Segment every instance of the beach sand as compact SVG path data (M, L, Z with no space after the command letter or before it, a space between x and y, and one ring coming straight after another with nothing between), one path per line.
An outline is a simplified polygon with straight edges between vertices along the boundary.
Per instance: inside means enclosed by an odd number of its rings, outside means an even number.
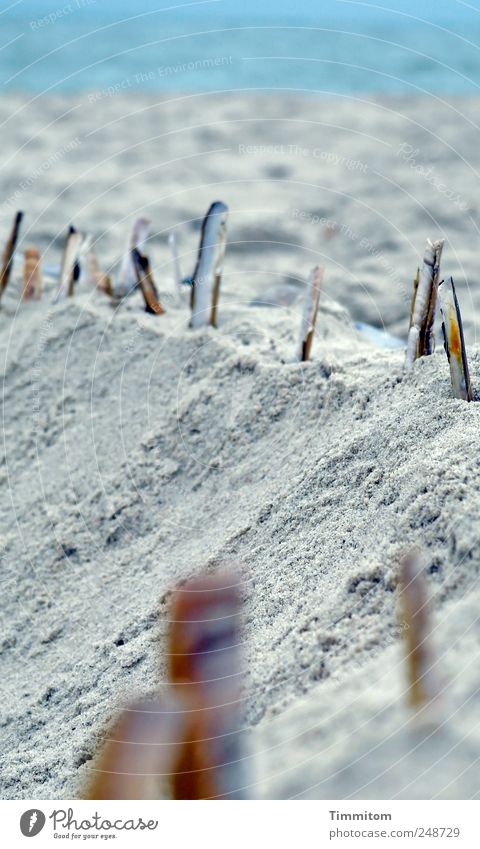
M82 791L106 726L131 696L154 693L165 681L164 641L171 591L181 579L234 562L241 565L244 598L245 720L250 795L256 798L470 798L480 794L478 706L480 524L479 441L480 405L452 399L447 362L439 336L435 355L419 361L411 375L403 374L404 351L375 344L353 324L364 321L406 340L412 281L427 238L445 237L442 272L454 276L461 305L474 388L480 396L480 349L475 341L480 302L478 270L478 100L472 99L407 98L372 100L237 93L175 96L3 97L0 103L2 134L1 238L6 239L16 208L27 212L20 248L38 243L47 266L58 265L67 224L93 233L101 266L109 270L121 255L133 217L143 213L153 220L148 248L166 314L148 317L137 294L115 310L103 296L80 286L74 299L52 306L57 280L47 275L41 302L20 304L21 260L17 262L0 311L4 444L0 531L1 557L2 798L74 798ZM408 711L401 631L397 618L396 565L399 552L412 544L422 548L432 607L438 678L442 696L428 723L415 723ZM193 271L202 216L215 198L228 203L230 215L218 330L189 330L188 294L176 290L167 239L175 231L184 275ZM295 363L306 276L316 262L327 268L311 363Z

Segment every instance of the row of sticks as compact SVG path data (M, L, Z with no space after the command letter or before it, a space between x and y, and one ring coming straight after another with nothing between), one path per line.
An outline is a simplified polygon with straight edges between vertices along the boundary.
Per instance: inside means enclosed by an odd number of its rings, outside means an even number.
M201 576L187 582L172 595L166 650L168 665L168 683L161 696L136 701L122 712L90 767L91 776L85 794L87 799L193 799L246 798L252 779L249 767L250 754L245 750L242 714L242 684L240 575L232 569ZM439 701L440 690L435 675L435 657L432 645L428 593L421 557L417 551L413 551L400 558L398 575L399 583L398 621L405 640L408 700L415 717L430 724L436 722L435 704Z
M54 300L58 302L74 295L76 286L83 275L87 285L105 293L115 305L138 289L143 295L146 311L156 316L165 313L153 275L149 259L142 251L149 235L150 221L142 217L135 220L115 282L110 274L100 270L91 237L82 235L71 225L66 237L60 269L59 287ZM175 237L172 232L169 240L172 251L177 285L190 285L191 327L217 326L219 296L226 242L228 206L217 200L209 207L202 224L200 241L195 268L192 277L182 278ZM305 362L310 356L324 272L322 267L316 267L312 273L304 315L302 319L298 358ZM41 297L42 289L41 257L38 248L30 247L25 250L22 300L36 300ZM9 280L24 213L18 212L15 217L10 237L5 247L0 275L0 300Z
M427 241L423 261L414 281L405 365L409 371L418 357L433 354L435 346L434 324L438 294L443 320L442 327L454 396L470 402L473 398L460 311L452 277L440 282L440 261L445 240ZM85 237L71 226L66 238L60 270L60 281L55 302L74 295L75 287L83 273L89 285L101 291L117 303L137 289L142 292L147 313L158 315L165 314L153 276L149 259L142 251L148 238L150 222L144 217L135 221L115 284L110 274L100 270L91 237ZM200 242L195 268L191 278L182 279L174 234L170 239L178 284L187 283L191 288L191 327L217 326L219 296L226 242L228 206L220 201L212 203L202 223ZM310 274L301 325L297 359L305 362L310 358L325 268L317 265ZM41 296L42 282L38 248L29 248L25 251L23 300L37 299ZM9 280L23 213L17 212L10 237L5 248L0 275L0 300Z

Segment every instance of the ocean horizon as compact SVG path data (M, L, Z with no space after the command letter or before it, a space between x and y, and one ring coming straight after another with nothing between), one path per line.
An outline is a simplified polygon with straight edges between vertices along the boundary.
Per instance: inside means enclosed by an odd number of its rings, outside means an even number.
M420 16L414 14L414 5L406 1L390 11L371 4L326 2L318 12L302 0L296 5L264 2L260 11L248 0L238 10L233 3L216 0L160 6L147 0L133 4L124 0L113 3L106 0L73 0L63 3L25 0L0 7L1 41L0 48L3 91L21 91L35 94L110 90L114 93L133 91L288 89L321 94L477 94L480 87L480 9L453 2L423 3Z

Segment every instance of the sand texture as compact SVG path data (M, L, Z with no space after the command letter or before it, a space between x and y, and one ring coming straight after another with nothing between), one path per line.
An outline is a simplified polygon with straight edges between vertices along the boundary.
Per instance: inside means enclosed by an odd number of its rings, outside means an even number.
M38 243L48 265L58 265L66 225L93 232L101 265L107 270L119 259L133 216L149 215L154 233L147 245L166 315L147 316L139 294L116 308L81 283L75 298L52 306L57 280L46 274L43 300L20 304L21 264L18 260L0 312L0 356L4 372L0 528L2 576L0 677L2 682L1 737L3 798L70 798L80 794L99 741L117 709L135 694L150 695L165 682L164 642L170 593L178 581L226 562L241 563L244 596L245 718L251 797L470 798L480 794L479 664L480 404L453 400L443 345L404 375L404 349L385 349L354 328L354 322L367 322L406 340L412 280L427 237L446 237L442 268L455 279L463 314L474 393L480 396L480 352L475 337L480 298L478 275L478 101L317 99L294 95L210 94L162 99L147 96L82 99L4 97L0 102L2 137L2 239L17 207L27 212L20 248ZM441 693L434 724L414 724L406 705L403 650L397 614L396 558L409 545L421 546L432 603L438 678ZM166 237L175 229L184 274L193 271L202 215L216 198L229 204L230 214L218 329L189 329L188 291L177 292ZM318 262L327 268L311 362L295 363L307 273Z

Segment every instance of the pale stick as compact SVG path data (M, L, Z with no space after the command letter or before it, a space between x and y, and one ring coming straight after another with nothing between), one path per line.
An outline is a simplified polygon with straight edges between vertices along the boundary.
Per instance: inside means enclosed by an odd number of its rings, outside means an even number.
M441 283L439 287L439 299L443 320L442 326L444 337L445 348L449 364L452 388L455 397L466 401L472 401L473 396L466 351L460 310L452 277Z
M435 348L433 326L437 296L440 262L444 242L443 238L434 242L427 241L418 287L414 291L414 299L411 323L408 336L405 366L408 370L412 369L416 359L422 356L432 354Z
M192 314L190 326L194 328L211 325L215 327L217 323L217 313L219 292L226 241L226 233L228 213L228 207L222 202L217 201L211 205L203 221L198 257L192 280L191 302Z
M321 266L317 266L311 271L305 298L304 311L302 319L298 355L299 361L308 361L310 357L318 311L321 288L324 276L324 268Z
M54 300L54 304L73 294L74 282L78 279L79 269L78 260L82 239L82 235L74 227L70 227L65 243L60 272L60 285Z
M30 247L25 250L24 259L23 287L22 298L24 301L40 299L42 291L41 256L39 249L35 247Z
M140 253L137 248L132 251L132 258L136 272L137 283L142 293L145 303L145 309L148 313L162 315L165 311L160 303L157 289L155 285L148 258Z
M142 251L149 234L151 221L144 217L140 217L134 222L123 256L120 269L117 278L114 289L115 298L120 298L127 295L137 287L137 275L132 256L132 251L136 249Z
M18 211L15 216L11 232L3 253L1 270L0 273L0 300L8 284L13 264L13 260L21 224L23 217L23 212Z
M408 698L413 709L418 710L434 700L438 693L438 686L433 668L434 660L431 638L430 618L426 583L419 555L414 551L403 556L400 561L399 576L400 594L399 617L406 644L408 681Z

